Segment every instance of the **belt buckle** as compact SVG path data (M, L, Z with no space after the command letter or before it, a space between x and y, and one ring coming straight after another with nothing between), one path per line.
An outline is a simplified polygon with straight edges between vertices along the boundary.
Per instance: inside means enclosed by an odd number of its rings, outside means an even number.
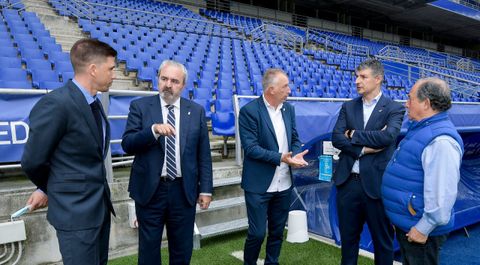
M167 182L171 179L169 179L168 176L161 176L160 179L162 182Z

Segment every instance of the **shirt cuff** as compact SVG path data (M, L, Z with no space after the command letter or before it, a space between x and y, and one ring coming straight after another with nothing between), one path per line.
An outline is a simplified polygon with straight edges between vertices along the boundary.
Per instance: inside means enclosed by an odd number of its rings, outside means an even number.
M44 191L39 188L38 187L36 191L39 191L46 195L47 195Z
M414 227L420 232L424 235L427 236L436 228L436 225L430 223L426 217L424 215Z
M365 153L365 147L363 147L360 154L359 153L359 157L362 157Z
M154 129L154 125L155 125L154 123L151 127L151 129L152 133L156 140L158 140L158 139L160 136L160 134L155 133Z
M210 193L201 193L198 195L209 196L211 197L213 195Z

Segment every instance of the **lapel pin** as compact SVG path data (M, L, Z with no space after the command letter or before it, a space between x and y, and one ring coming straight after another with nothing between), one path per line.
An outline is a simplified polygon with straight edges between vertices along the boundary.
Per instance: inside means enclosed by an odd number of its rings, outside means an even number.
M383 110L384 109L380 109L379 112L382 112Z
M191 112L190 111L186 114L189 115L190 115Z

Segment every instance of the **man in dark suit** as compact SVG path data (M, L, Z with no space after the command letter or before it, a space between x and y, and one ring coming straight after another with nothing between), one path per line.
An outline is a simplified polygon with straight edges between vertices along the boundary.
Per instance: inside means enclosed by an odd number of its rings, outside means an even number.
M393 229L385 213L381 198L380 189L384 170L395 149L396 141L399 134L404 114L404 107L381 94L381 88L384 72L381 62L375 59L368 59L359 65L356 70L357 77L356 82L357 91L361 96L343 104L332 135L333 145L342 151L334 173L334 181L337 188L337 208L341 238L342 264L357 264L360 237L365 221L368 225L372 238L375 251L375 264L391 265L393 261Z
M307 165L303 157L309 150L302 151L296 128L294 107L285 101L290 93L288 76L281 69L268 69L264 75L262 82L264 94L241 108L239 118L239 129L244 155L242 178L242 187L245 192L245 199L249 224L248 233L244 248L244 264L256 264L266 231L266 225L268 220L268 233L265 264L277 264L283 238L283 233L290 205L292 186L292 175L290 166L301 167Z
M55 227L64 264L107 264L110 226L110 213L114 213L110 197L110 192L106 177L104 159L109 147L109 124L100 102L96 97L97 92L107 92L114 78L115 59L117 52L107 44L94 39L82 39L75 43L69 53L75 74L73 79L64 86L47 94L35 105L30 114L30 125L29 138L26 144L21 163L26 174L38 188L28 200L32 210L48 205L47 220Z
M177 62L167 60L162 63L159 69L159 87L160 95L151 96L132 101L125 131L123 137L122 146L125 152L135 155L129 186L130 195L135 201L137 218L139 227L139 247L138 264L161 264L160 249L164 224L166 225L169 245L169 254L170 264L190 264L193 246L193 233L195 214L195 202L199 204L201 209L207 209L211 200L212 186L212 164L206 119L203 107L191 101L180 97L187 81L187 71L183 65Z

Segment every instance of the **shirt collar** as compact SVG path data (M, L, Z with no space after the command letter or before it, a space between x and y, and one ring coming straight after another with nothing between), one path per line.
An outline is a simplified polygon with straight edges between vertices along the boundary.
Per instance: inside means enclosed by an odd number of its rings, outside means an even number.
M369 106L375 105L378 101L382 95L382 92L380 92L369 104L362 96L362 101L364 105Z
M266 99L265 98L263 93L262 96L262 97L265 104L268 110L268 108L269 108L275 111L277 111L281 109L282 109L283 105L283 103L280 103L277 107L277 109L275 109L271 104L270 105Z
M72 81L79 89L82 93L84 96L86 100L89 105L95 101L97 97L97 95L93 96L79 83L73 77Z
M180 107L180 97L172 104L168 104L164 101L160 95L159 94L161 106L163 108L167 108L167 105L173 105L174 107L179 109Z

